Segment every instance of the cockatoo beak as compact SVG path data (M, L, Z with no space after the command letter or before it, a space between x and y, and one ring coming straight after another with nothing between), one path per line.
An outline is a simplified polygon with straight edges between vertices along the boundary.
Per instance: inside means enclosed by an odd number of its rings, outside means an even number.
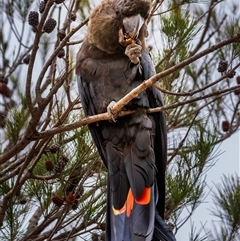
M140 29L141 29L144 23L144 18L139 14L129 17L127 17L123 19L123 23L124 31L123 29L124 34L126 34L129 38L136 39L138 37Z

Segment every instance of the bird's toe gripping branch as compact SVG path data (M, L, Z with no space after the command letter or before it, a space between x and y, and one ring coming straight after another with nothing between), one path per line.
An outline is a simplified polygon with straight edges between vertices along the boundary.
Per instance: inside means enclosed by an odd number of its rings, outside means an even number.
M112 113L112 109L117 102L113 101L111 101L109 105L107 107L107 112L111 118L113 122L114 122L118 121L116 119L117 116Z

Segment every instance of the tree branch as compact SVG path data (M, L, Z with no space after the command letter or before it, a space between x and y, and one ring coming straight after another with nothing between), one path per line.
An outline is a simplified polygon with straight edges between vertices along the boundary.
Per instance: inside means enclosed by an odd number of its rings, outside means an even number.
M114 116L117 116L117 113L134 98L138 96L141 92L145 90L149 87L151 86L162 78L188 65L206 55L222 47L231 43L238 42L240 41L240 34L236 34L236 35L225 40L202 51L195 55L190 57L178 64L160 73L153 76L149 79L145 81L140 85L134 89L115 104L111 111Z
M112 117L106 112L107 113L98 114L93 116L89 116L84 118L80 121L70 124L59 126L46 131L42 132L35 133L32 137L34 139L42 139L48 136L49 137L62 132L68 131L96 122L101 121L112 120ZM225 93L229 93L239 88L239 86L235 86L221 91L216 91L206 95L196 97L189 100L181 101L177 102L167 105L161 107L146 109L146 113L154 113L164 111L166 110L175 108L190 103L208 98L217 95ZM134 111L122 111L118 112L118 117L126 116L127 115L133 114L136 112Z

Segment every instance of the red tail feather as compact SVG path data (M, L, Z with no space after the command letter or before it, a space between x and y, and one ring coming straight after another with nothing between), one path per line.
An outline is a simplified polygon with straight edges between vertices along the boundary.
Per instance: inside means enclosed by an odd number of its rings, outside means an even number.
M150 187L145 187L142 195L138 198L134 198L131 188L129 190L128 195L126 201L124 205L121 209L115 209L113 206L112 208L115 215L118 215L124 212L126 212L126 216L129 217L130 217L132 209L133 209L134 203L135 202L141 205L145 205L149 204L151 197L151 191Z

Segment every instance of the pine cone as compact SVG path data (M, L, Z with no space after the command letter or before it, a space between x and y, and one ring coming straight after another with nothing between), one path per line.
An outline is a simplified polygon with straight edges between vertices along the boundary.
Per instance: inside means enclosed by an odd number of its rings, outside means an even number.
M68 158L64 156L61 156L58 161L54 167L54 171L57 173L61 173L64 169L67 164L68 160Z
M22 198L19 202L19 204L23 205L27 203L27 199L26 198Z
M6 124L6 113L4 112L0 112L0 128L4 128Z
M3 83L7 85L8 83L8 78L6 78L1 72L0 77L0 83Z
M11 96L11 91L5 83L1 83L0 81L0 94L1 94L6 97L10 98Z
M76 199L76 198L75 194L71 193L67 195L66 198L66 203L70 205L73 205Z
M44 12L46 4L45 1L41 1L39 5L39 12L42 13Z
M28 21L29 25L33 26L37 26L39 22L39 16L38 12L34 11L30 11L28 18Z
M107 230L106 229L106 224L105 223L101 223L100 225L99 223L99 228L103 231Z
M45 163L45 167L47 171L53 171L54 167L54 165L52 161L51 160L47 160Z
M235 90L234 89L234 94L238 96L239 94L240 96L240 88Z
M77 17L75 13L71 13L71 19L72 21L76 21Z
M66 165L65 163L61 162L57 162L55 166L54 165L54 169L55 173L60 173L58 174L62 173L62 172L64 169Z
M75 190L82 177L82 176L81 172L77 169L74 169L72 173L70 175L67 183L68 185L66 187L66 195L68 195L70 193L75 193ZM76 198L79 198L83 193L83 188L82 185L78 191L78 193L76 193Z
M65 55L65 50L63 49L61 49L58 54L59 59L60 58L63 58Z
M230 71L227 76L229 78L233 78L235 76L236 72L237 71Z
M230 125L229 121L223 121L222 124L222 130L225 132L229 131Z
M56 5L57 4L60 4L64 2L66 0L55 0Z
M59 161L62 161L66 163L66 165L69 160L66 156L62 155L59 159Z
M50 152L52 153L56 153L60 148L61 147L59 143L56 143L54 144L49 147Z
M60 30L58 33L58 35L61 42L64 38L65 38L66 34L64 30Z
M219 62L218 69L217 68L218 72L222 73L226 71L228 67L228 62L224 60L222 60Z
M236 79L237 84L239 84L240 86L240 76L237 76Z
M70 182L66 189L66 194L68 195L70 193L74 192L80 180L80 178L75 178L71 180L69 180Z
M55 28L57 23L56 20L55 20L52 18L51 18L47 20L44 25L43 30L47 33L51 33L54 29Z
M52 200L52 201L56 206L61 207L63 205L64 201L64 199L63 198L56 195L54 196L53 196L51 200Z
M30 59L31 55L30 54L28 55L23 59L23 63L25 64L29 64Z

